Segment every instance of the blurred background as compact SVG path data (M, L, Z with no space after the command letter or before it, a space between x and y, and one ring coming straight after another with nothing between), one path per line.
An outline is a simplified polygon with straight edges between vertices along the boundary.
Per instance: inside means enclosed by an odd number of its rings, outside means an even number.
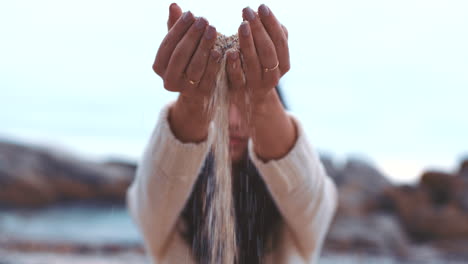
M468 162L468 123L466 110L468 94L468 2L462 0L326 1L177 1L183 9L205 17L224 35L234 34L242 21L241 11L246 5L255 9L265 2L288 29L292 69L280 82L291 112L300 119L311 142L320 152L326 168L340 188L340 208L324 247L322 263L360 263L364 262L409 263L431 258L436 264L468 258L463 254L468 246ZM66 263L116 263L144 261L141 238L124 206L124 191L133 178L135 167L163 106L176 98L176 94L165 91L161 80L151 69L156 52L167 31L166 24L170 1L97 1L20 0L0 2L0 263L37 263L52 259Z

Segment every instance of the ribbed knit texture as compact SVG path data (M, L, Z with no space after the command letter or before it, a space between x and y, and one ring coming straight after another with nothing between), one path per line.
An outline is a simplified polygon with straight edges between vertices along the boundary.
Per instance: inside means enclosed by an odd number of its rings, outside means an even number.
M139 164L135 180L129 188L127 194L127 205L134 221L141 231L149 259L151 263L194 263L189 246L180 235L184 225L180 220L180 214L189 196L209 149L208 143L182 143L174 137L167 120L168 106L161 111L161 115L143 156ZM292 117L298 129L298 138L292 150L282 158L264 163L255 155L252 142L249 142L249 155L265 182L283 218L278 234L277 249L265 257L265 264L274 263L317 263L324 239L337 206L337 194L335 185L327 175L316 152L310 145L298 120Z

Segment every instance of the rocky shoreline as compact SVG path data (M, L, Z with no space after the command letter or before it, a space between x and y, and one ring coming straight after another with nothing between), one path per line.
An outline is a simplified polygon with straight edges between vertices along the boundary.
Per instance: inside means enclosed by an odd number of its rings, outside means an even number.
M35 208L68 201L79 202L103 202L119 204L123 204L125 200L125 192L133 178L136 167L135 163L113 160L99 163L78 158L64 152L4 142L0 142L0 206L7 207L26 207Z
M412 261L428 259L459 260L468 260L468 202L468 160L462 161L457 172L453 173L429 171L422 174L418 183L414 185L394 185L385 178L383 174L365 162L357 160L349 160L343 167L335 167L329 158L321 158L327 171L337 185L339 193L339 208L326 240L324 250L334 252L357 252L370 255L383 255L392 256L403 261Z
M380 172L367 162L356 159L349 159L344 165L338 166L329 157L322 157L325 168L337 185L339 192L339 207L324 246L324 255L345 254L372 256L385 256L398 260L394 263L408 263L425 259L456 260L468 259L468 176L468 160L461 162L459 169L453 173L430 171L424 173L416 185L394 185ZM0 210L8 210L16 208L40 208L53 204L68 203L125 205L125 193L134 176L136 166L135 162L119 161L96 162L80 159L69 154L48 149L0 141ZM75 263L121 263L122 258L111 261L104 256L126 255L134 263L143 263L144 249L141 244L115 244L91 245L76 243L56 243L3 237L0 241L0 263L12 263L12 255L17 259L24 255L37 254L50 257L87 256L95 256L95 260L89 260ZM38 263L24 260L17 263ZM72 261L63 261L60 263L72 263Z

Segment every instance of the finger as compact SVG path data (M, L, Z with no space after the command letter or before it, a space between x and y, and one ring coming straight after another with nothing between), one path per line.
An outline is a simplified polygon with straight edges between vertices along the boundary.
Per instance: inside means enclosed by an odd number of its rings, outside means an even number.
M278 64L278 60L275 47L266 30L263 25L258 16L251 8L247 7L248 8L244 8L243 13L244 18L248 20L251 29L251 33L253 37L256 49L262 68L273 68Z
M175 24L171 29L164 39L159 48L153 65L153 69L159 76L163 77L167 68L172 54L177 45L187 31L193 23L195 19L191 12L186 12Z
M165 88L171 91L177 91L181 89L180 84L178 80L186 79L187 78L184 73L196 49L208 23L206 19L202 18L197 18L196 20L187 32L182 39L177 45L174 51L171 56L164 78L165 82ZM186 80L187 82L192 81L198 81L196 80Z
M244 79L243 72L241 66L241 62L239 58L239 52L234 50L228 50L226 53L226 70L228 77L229 83L229 87L232 91L236 92L243 88L244 86Z
M209 56L211 48L213 47L216 40L216 29L212 26L207 26L206 29L194 54L190 61L189 65L185 71L186 76L191 80L198 81L202 78Z
M172 3L169 8L169 16L167 24L168 30L170 30L176 22L182 15L182 10L176 3Z
M290 67L289 54L289 50L287 40L287 29L279 23L279 22L271 11L266 5L262 4L259 8L258 12L262 23L274 45L279 63L279 67L282 74L286 73Z
M285 33L286 39L288 39L288 32L287 28L283 25L281 25L284 33Z
M210 94L214 86L215 86L216 78L219 68L219 60L221 55L219 51L213 49L210 51L210 55L208 60L207 65L202 78L199 84L198 88L200 92L205 94L208 95Z
M260 80L262 75L261 70L260 62L259 62L257 53L255 47L254 41L251 32L249 22L244 21L239 28L238 33L240 50L242 55L243 64L242 65L247 81Z

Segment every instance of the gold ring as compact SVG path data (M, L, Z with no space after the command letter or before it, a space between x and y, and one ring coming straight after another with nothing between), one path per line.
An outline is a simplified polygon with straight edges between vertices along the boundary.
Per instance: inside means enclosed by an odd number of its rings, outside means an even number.
M266 68L265 67L264 72L269 72L275 70L279 67L279 60L276 65L272 68Z
M185 78L186 80L187 78L187 82L188 80L190 84L193 85L194 85L200 82L201 81L196 82L198 81L194 81L190 80L186 74L184 74Z
M192 85L196 85L199 81L194 81L188 78L188 77L184 72L184 76L187 81Z

